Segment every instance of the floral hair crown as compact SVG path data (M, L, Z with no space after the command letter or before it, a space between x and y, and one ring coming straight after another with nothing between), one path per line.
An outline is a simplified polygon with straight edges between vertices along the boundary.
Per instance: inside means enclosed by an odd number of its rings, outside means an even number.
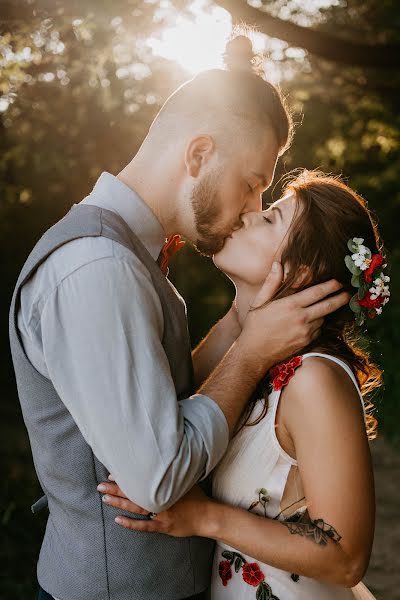
M389 301L390 293L388 284L391 278L385 274L383 269L388 266L385 263L385 258L380 254L376 254L372 255L370 249L363 245L364 239L360 238L353 238L348 241L348 247L352 254L345 257L345 262L347 267L352 274L352 278L351 282L354 287L358 288L358 292L352 297L349 304L355 315L356 321L358 325L362 325L367 318L374 318L382 313L382 309Z

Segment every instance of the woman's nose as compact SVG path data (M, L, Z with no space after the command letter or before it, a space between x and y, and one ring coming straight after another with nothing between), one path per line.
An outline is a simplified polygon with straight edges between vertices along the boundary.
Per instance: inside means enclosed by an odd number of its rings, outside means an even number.
M249 227L253 223L255 218L256 218L257 213L253 212L247 212L241 214L241 220L243 225L241 225L245 228Z

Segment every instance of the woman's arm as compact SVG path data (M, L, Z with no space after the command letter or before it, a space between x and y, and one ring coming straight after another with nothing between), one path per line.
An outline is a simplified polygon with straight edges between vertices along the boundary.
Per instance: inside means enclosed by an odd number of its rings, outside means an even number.
M307 523L284 523L247 512L241 508L233 507L208 499L197 486L169 510L159 514L156 519L149 521L135 521L124 517L119 524L132 529L161 532L176 536L197 535L217 539L255 559L286 571L349 587L356 585L361 579L367 567L371 550L374 526L374 502L373 479L369 449L364 426L360 400L353 384L342 368L324 359L311 358L306 360L282 393L281 419L294 443L310 517ZM138 507L118 499L109 503L126 510L138 512Z

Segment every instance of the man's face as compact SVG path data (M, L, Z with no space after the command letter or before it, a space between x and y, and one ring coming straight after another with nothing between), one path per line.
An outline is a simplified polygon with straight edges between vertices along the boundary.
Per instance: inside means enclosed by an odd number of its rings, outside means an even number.
M272 182L277 159L278 149L273 133L267 132L263 140L249 144L247 148L239 148L219 166L199 177L192 191L192 203L198 239L195 244L200 253L210 256L220 251L224 245L225 241L234 231L242 226L241 215L247 212L262 210L262 194Z

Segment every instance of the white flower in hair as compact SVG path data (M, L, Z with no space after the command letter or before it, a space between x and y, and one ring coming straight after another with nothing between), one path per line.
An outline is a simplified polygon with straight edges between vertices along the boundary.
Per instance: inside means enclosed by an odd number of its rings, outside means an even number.
M369 290L371 294L371 299L375 299L381 296L385 297L390 296L390 293L389 286L385 284L386 277L382 276L375 279L374 282L375 287L371 287Z
M377 314L380 315L382 312L382 307L379 307L375 309Z
M353 238L353 240L354 244L359 245L363 244L364 240L364 238L355 238L357 237Z
M365 258L365 254L361 253L356 253L351 256L351 257L357 267L358 267L362 270L366 270L369 266L372 260Z

